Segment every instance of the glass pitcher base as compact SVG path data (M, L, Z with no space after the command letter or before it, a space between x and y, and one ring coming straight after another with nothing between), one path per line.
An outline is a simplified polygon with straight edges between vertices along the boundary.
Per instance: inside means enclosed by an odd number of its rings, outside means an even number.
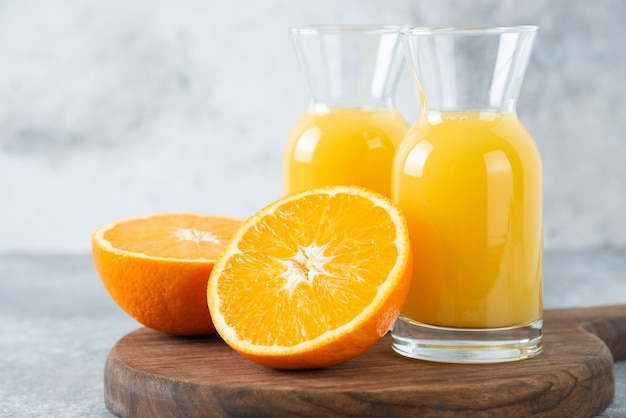
M401 316L396 321L392 329L392 347L395 352L406 357L435 362L469 364L498 363L516 361L536 357L543 350L542 328L543 320L539 319L530 324L518 327L486 329L449 328L428 325L409 320Z

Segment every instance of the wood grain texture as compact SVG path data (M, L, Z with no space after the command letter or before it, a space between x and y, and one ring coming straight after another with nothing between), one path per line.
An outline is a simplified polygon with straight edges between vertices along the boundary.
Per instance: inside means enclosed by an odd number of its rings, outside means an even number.
M254 364L235 353L218 336L199 338L174 337L144 328L132 332L118 341L109 354L104 370L105 402L110 412L123 417L214 417L299 416L322 417L366 416L377 417L460 417L590 417L608 407L614 395L614 360L626 359L626 305L604 307L545 311L544 319L544 352L535 358L517 362L486 365L461 365L432 363L405 358L392 352L389 335L367 352L352 360L328 369L300 371L278 371Z

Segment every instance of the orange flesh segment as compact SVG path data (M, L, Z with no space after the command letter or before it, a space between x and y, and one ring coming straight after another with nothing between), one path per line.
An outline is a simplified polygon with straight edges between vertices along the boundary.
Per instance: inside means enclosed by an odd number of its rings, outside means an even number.
M235 225L239 225L241 221L233 219L186 214L174 215L160 218L157 223L154 218L134 219L130 222L120 222L105 232L103 238L108 241L112 247L120 250L143 254L147 256L180 259L216 260L222 253L224 248L231 236Z
M218 289L220 296L222 313L229 326L236 330L240 339L256 345L275 346L291 346L308 341L348 323L372 303L380 287L397 261L396 230L393 222L386 210L360 196L312 195L300 200L287 202L271 214L261 219L239 239L238 246L240 253L234 254L226 261ZM288 236L279 236L272 232L284 230L299 231ZM265 329L259 329L260 324L269 324ZM238 292L228 292L235 287Z

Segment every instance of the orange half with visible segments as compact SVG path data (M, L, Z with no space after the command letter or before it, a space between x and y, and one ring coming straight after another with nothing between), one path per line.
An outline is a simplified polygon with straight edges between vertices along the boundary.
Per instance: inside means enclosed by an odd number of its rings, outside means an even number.
M388 330L399 314L408 292L412 262L407 225L399 209L387 198L373 191L353 186L331 186L286 196L267 206L245 221L235 234L214 267L207 289L209 307L216 329L229 346L250 360L273 368L292 369L328 367L358 356L377 342Z
M101 227L92 232L92 253L96 269L106 289L114 301L127 313L144 326L170 334L181 335L202 335L216 332L208 310L206 298L207 283L214 264L234 232L243 223L240 219L222 216L184 213L163 213L117 220Z

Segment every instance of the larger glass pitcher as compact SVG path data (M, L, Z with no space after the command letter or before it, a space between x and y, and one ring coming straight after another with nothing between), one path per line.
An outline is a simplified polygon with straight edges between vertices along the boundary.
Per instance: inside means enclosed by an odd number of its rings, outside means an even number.
M542 214L543 210L542 163L537 146L516 115L516 104L536 33L537 27L456 27L452 28L413 28L404 31L405 49L416 82L420 105L419 119L406 135L395 159L392 196L405 214L410 230L415 266L407 302L392 331L394 350L406 356L442 362L503 362L531 357L542 351Z
M390 196L391 171L394 154L409 126L393 104L393 96L402 64L402 46L400 42L400 27L390 26L362 27L348 26L317 26L294 28L291 32L310 98L308 107L290 132L284 151L284 189L287 194L315 187L342 184L357 185L373 189L385 195Z

